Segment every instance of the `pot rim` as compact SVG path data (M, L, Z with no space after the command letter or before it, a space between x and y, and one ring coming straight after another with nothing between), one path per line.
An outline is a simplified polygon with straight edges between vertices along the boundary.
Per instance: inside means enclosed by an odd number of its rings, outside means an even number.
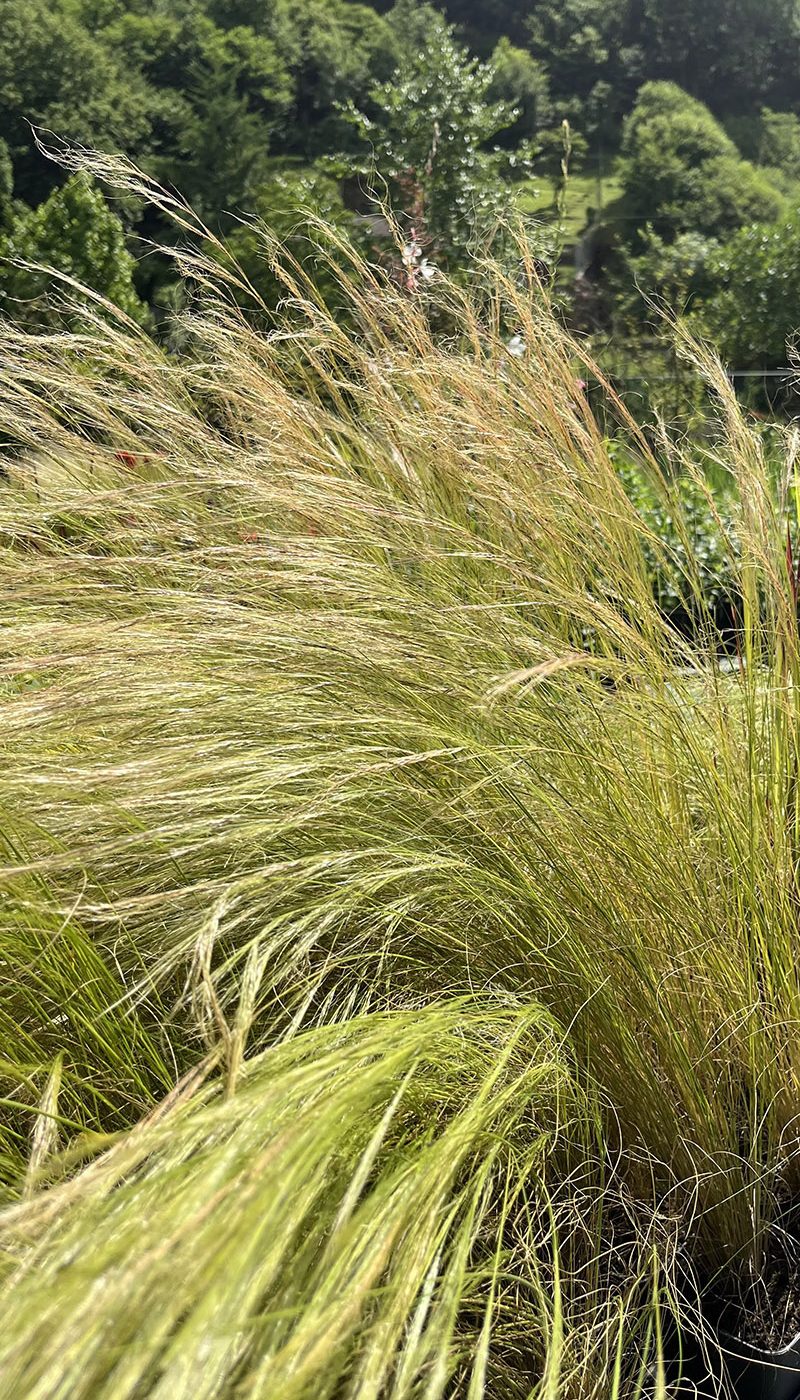
M736 1355L738 1359L744 1360L759 1359L769 1364L781 1365L781 1359L794 1361L800 1369L800 1331L783 1347L776 1350L761 1348L721 1329L717 1334L721 1349L727 1354ZM738 1355L732 1348L740 1348Z

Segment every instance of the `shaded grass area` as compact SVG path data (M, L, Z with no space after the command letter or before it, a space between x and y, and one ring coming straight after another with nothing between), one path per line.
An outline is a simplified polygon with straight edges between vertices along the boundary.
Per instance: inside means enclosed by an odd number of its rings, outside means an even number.
M621 205L622 183L613 165L602 171L592 169L570 174L567 184L562 225L564 239L567 245L573 245L588 228L591 209L608 221L625 213ZM518 189L517 203L521 213L534 216L546 224L559 224L558 200L560 181L539 176L521 184Z
M553 318L523 247L518 277L478 264L469 294L442 281L411 298L320 226L315 232L347 311L335 319L265 233L288 303L269 335L254 331L235 306L248 289L231 265L178 253L194 297L180 327L184 354L170 357L98 302L60 335L0 329L1 426L19 445L0 496L2 618L3 1054L0 1379L8 1393L44 1397L348 1396L664 1397L664 1336L698 1331L699 1311L728 1303L773 1337L798 1230L798 646L795 572L787 566L786 519L796 520L793 455L776 474L713 359L684 339L680 349L709 383L717 411L716 459L731 480L724 519L696 466L673 443L667 472L605 385L648 495L641 515L575 377L576 349ZM740 612L729 664L674 468L680 463L706 501ZM676 629L650 584L658 560L669 570L670 606L694 617L691 634ZM194 228L191 213L117 166L108 172ZM652 529L654 502L671 527L666 544ZM509 325L528 348L507 355Z

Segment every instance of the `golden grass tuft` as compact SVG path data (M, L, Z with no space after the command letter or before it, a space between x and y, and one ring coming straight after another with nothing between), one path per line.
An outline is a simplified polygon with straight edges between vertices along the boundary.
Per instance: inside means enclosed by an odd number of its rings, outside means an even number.
M681 636L653 601L644 547L659 548L626 496L612 452L576 382L580 352L555 322L523 249L517 279L481 263L469 294L440 279L414 299L319 228L320 248L338 274L337 316L264 234L288 296L267 334L237 308L247 288L218 252L179 254L193 294L179 331L183 352L166 352L96 300L71 332L39 334L0 327L0 434L15 446L1 490L3 990L1 1388L25 1397L450 1396L634 1397L666 1394L661 1352L670 1316L689 1329L696 1282L718 1272L745 1301L779 1261L798 1179L798 635L785 532L795 467L776 483L712 356L684 341L718 404L718 445L737 492L735 568L741 616L732 668L707 610L673 480L613 402L630 452L676 514L694 634ZM190 213L125 168L97 165L198 231ZM525 357L507 355L507 327L525 339Z

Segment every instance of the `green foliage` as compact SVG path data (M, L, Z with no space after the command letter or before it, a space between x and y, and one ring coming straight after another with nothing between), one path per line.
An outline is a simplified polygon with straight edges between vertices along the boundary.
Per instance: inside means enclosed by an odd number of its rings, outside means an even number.
M19 266L12 261L0 265L0 307L5 315L22 321L48 322L54 315L49 296L74 296L77 288L53 281L48 270L52 267L72 282L82 284L135 320L146 323L148 313L133 286L134 261L126 246L123 226L89 176L78 171L35 210L20 209L0 246L2 258L38 264L39 268Z
M13 165L7 143L0 138L0 231L6 230L12 218L13 172Z
M535 56L547 65L557 103L575 103L575 110L558 109L581 126L593 89L606 86L609 97L608 112L614 124L630 108L636 88L647 79L673 81L693 96L710 102L715 112L728 118L756 112L763 101L778 109L789 109L795 101L800 38L797 7L793 0L777 0L766 9L760 0L741 0L733 14L727 0L618 0L608 3L598 0L538 0L534 6L521 6L509 0L447 0L447 15L462 25L486 54L501 34L508 34L516 44L524 41L526 28Z
M33 153L27 121L39 124L68 139L110 151L121 150L147 164L158 177L172 181L209 217L243 204L262 177L270 148L303 154L336 149L343 130L337 104L365 94L374 80L388 77L395 63L391 27L369 7L340 0L270 0L269 4L215 3L187 6L175 0L154 11L123 3L95 4L88 0L34 0L30 6L4 0L0 5L0 122L12 148L18 196L35 205L54 184L52 171Z
M365 178L379 198L386 195L450 268L464 263L476 239L499 227L516 206L510 184L534 171L560 184L564 118L572 130L571 167L622 175L625 196L603 214L603 249L572 289L574 325L611 337L632 326L631 256L650 296L677 286L675 268L659 269L647 229L665 246L684 237L723 242L745 224L781 222L800 201L800 120L794 111L800 54L800 12L795 0L741 0L734 23L723 0L539 0L531 8L503 0L438 0L430 6L410 0L158 0L0 0L0 230L9 228L12 196L35 211L59 183L58 171L36 148L29 123L89 147L127 154L150 174L179 190L221 236L256 209L276 167L336 169L345 203L364 210ZM138 274L140 292L155 312L170 296L165 265L150 259ZM576 214L565 229L558 282L566 289L585 228ZM156 240L168 237L164 217L151 213L141 233Z
M666 315L672 317L687 313L698 300L714 291L716 281L709 271L709 262L720 245L716 241L694 231L679 234L670 240L665 239L650 226L641 231L637 247L617 250L608 278L614 297L615 313L625 325L627 334L632 338L643 332L663 334ZM654 374L656 380L670 373L666 364L657 364ZM646 370L642 378L646 381L650 376Z
M394 69L397 57L396 39L391 27L367 5L353 3L349 0L306 0L303 5L292 7L293 20L297 27L300 55L294 74L296 88L291 123L287 131L289 149L299 154L315 155L336 151L347 134L348 128L341 118L340 108L363 99L374 83L387 80Z
M183 131L186 153L174 170L174 180L200 213L210 219L242 205L263 173L274 111L269 119L254 106L253 95L247 91L247 78L256 83L258 104L288 106L290 88L280 81L281 71L273 69L269 61L275 55L263 39L254 41L262 48L259 62L253 66L244 61L236 43L237 30L229 32L222 50L205 54L188 70L192 113ZM251 43L247 43L248 59L255 59Z
M670 493L655 489L647 473L625 454L624 446L611 444L628 495L649 532L642 544L655 600L673 624L690 634L707 614L718 628L732 630L737 608L742 609L737 578L739 563L735 542L735 496L730 482L712 496L706 483L694 472L680 472L671 483ZM704 607L698 609L687 600L685 580L690 569L696 569Z
M652 222L658 231L674 232L693 225L692 213L687 206L704 191L703 169L708 162L735 159L735 146L707 109L671 83L648 83L640 90L635 107L625 123L623 146L623 173L626 207L641 226Z
M582 133L566 129L562 126L540 131L535 149L535 173L547 176L559 186L564 186L564 167L567 166L567 187L570 177L578 173L584 167L588 151L588 143Z
M705 164L702 170L703 182L691 182L694 199L689 195L687 212L677 218L688 227L695 227L699 232L719 237L749 222L776 219L787 209L786 199L768 173L735 156L724 156Z
M121 63L98 38L93 37L76 16L51 0L0 0L0 127L14 160L14 183L18 197L34 204L47 194L55 182L55 170L37 155L32 142L29 123L46 128L73 142L127 151L136 156L146 144L150 130L145 87L137 71Z
M515 113L504 101L492 100L494 68L471 58L457 42L453 31L432 6L400 0L391 16L400 51L399 65L391 81L372 88L368 112L352 109L351 118L370 156L362 170L390 181L394 204L432 241L437 254L455 260L463 258L475 237L494 232L510 209L510 197L502 175L509 158L490 149L496 137L515 122Z
M763 165L776 167L793 178L800 179L800 117L794 112L776 112L764 107L761 116L761 128L758 155L759 162Z
M264 165L273 132L290 107L294 91L289 71L273 38L244 26L221 29L200 12L175 10L155 16L122 11L104 30L103 39L120 61L137 62L146 84L152 128L151 164L155 173L177 185L188 199L210 219L242 204Z
M714 291L709 293L698 315L698 326L713 339L725 359L737 368L781 367L786 365L789 346L800 327L800 231L795 219L775 224L755 224L737 231L709 260L708 273Z
M389 77L396 58L391 26L369 5L344 0L268 0L210 0L209 15L225 31L236 25L269 39L280 56L291 85L291 101L279 134L280 151L305 157L336 150L344 129L338 115L339 105L363 96L374 82Z
M501 144L513 146L535 137L538 132L550 124L552 112L550 100L549 85L546 69L525 50L515 47L504 37L497 45L491 57L493 76L487 95L490 101L503 103L517 113L514 123L498 134Z
M800 118L793 111L777 111L764 107L758 112L729 120L727 126L742 154L773 171L779 172L793 181L800 179Z
M259 299L256 310L274 309L287 292L287 285L275 274L275 239L280 241L282 255L287 252L292 262L306 268L318 293L330 305L336 305L337 279L329 263L322 259L308 225L309 216L347 238L354 235L354 216L345 210L338 181L317 167L296 168L275 169L253 196L253 219L240 223L227 234L224 247L245 275ZM253 309L253 299L249 292L242 294L242 304Z
M659 235L668 237L694 229L707 236L719 237L752 220L777 218L783 210L783 199L765 174L738 156L735 146L707 108L671 83L647 83L641 90L635 107L625 123L622 173L626 209L634 236L637 228L651 224Z
M797 86L795 78L800 50L800 18L795 0L772 0L767 9L761 0L739 0L733 12L724 0L644 0L644 40L653 74L668 77L695 96L709 100L719 113L739 113L757 108L765 99L790 106Z

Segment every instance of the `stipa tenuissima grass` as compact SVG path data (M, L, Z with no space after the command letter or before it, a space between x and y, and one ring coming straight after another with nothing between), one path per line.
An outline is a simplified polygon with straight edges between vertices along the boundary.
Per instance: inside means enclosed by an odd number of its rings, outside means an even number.
M179 254L192 294L177 352L164 352L109 307L85 297L63 332L0 331L0 431L13 444L0 494L2 629L3 1061L0 1374L5 1392L33 1397L355 1396L630 1397L666 1394L665 1335L691 1323L693 1286L713 1276L746 1299L779 1269L797 1183L797 626L784 527L794 470L775 483L713 359L685 343L717 397L718 444L738 494L732 557L740 626L733 644L715 633L686 536L685 608L698 622L688 640L657 609L645 559L654 550L578 383L579 351L554 321L521 249L519 279L483 263L469 295L439 277L411 296L321 228L315 233L337 280L337 316L264 235L286 285L287 304L267 329L236 309L248 290L220 252ZM682 524L672 482L623 413L630 449ZM507 354L510 325L525 353Z

